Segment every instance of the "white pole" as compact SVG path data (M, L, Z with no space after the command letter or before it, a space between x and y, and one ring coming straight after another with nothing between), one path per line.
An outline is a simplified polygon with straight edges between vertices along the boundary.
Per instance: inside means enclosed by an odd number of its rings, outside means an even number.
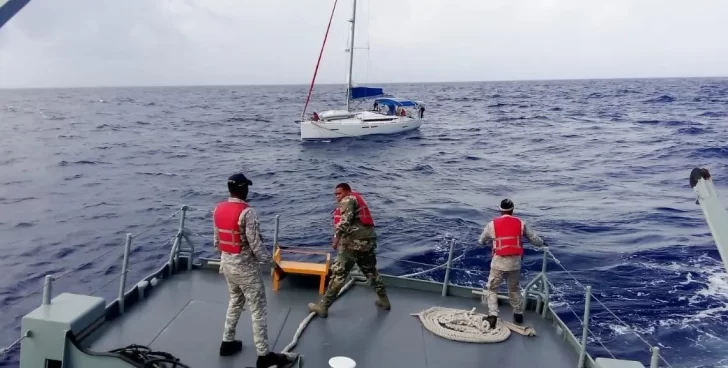
M357 0L353 0L353 7L352 14L350 35L349 56L349 68L347 80L346 105L347 111L349 111L350 107L353 68L354 48L355 26Z
M698 203L702 209L705 219L712 234L720 255L724 264L725 269L728 270L728 215L719 198L711 176L707 169L700 169L696 168L691 172L690 179L690 184L694 191L698 199Z

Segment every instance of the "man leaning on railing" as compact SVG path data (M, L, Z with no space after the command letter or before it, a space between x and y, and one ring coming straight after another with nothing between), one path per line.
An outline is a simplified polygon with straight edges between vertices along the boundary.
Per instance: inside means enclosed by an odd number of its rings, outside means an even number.
M487 319L491 328L495 328L499 311L498 312L497 292L504 276L507 278L508 292L510 304L514 312L514 323L523 323L523 305L520 290L520 274L523 252L522 237L525 236L535 247L547 246L544 240L537 235L524 221L513 215L514 205L512 201L507 198L501 201L500 208L501 216L489 222L485 227L479 239L479 244L484 245L488 240L493 239L493 247L492 258L488 280L484 287L485 299L489 311Z

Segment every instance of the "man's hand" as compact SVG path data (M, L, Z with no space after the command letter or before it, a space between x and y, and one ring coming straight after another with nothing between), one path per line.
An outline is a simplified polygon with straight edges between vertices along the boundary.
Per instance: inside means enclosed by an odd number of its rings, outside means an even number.
M335 250L339 249L338 248L339 239L335 237L334 236L332 244L332 248Z

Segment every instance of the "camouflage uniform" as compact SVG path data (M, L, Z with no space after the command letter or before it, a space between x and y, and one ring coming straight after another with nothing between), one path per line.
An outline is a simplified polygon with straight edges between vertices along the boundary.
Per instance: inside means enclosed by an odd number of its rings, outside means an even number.
M249 246L243 246L240 253L236 254L222 252L221 259L220 271L226 278L230 298L227 310L223 338L224 342L235 341L236 327L247 299L251 312L254 341L258 356L264 356L269 353L267 330L267 309L266 296L259 263L271 263L271 256L264 248L260 234L259 223L256 212L252 207L248 207L240 214L239 224L242 242ZM214 228L214 245L218 248L219 240L217 228ZM231 202L242 202L240 199L230 198Z
M331 267L331 280L327 289L319 304L309 304L309 309L323 317L327 316L328 309L333 302L344 285L347 277L355 264L357 264L374 289L378 297L376 304L382 308L388 310L390 306L385 287L376 267L376 259L377 235L374 227L363 226L358 216L359 207L354 196L350 195L343 198L338 204L341 215L341 220L336 226L334 238L339 239L337 256Z
M523 314L523 300L520 290L520 273L522 258L521 256L500 256L494 254L492 258L488 280L484 287L485 294L484 298L488 307L490 316L498 316L498 310L497 293L505 275L507 279L509 301L511 306L515 314ZM541 247L545 242L521 219L523 234L535 247ZM494 227L493 220L487 224L479 238L479 244L485 244L487 240L492 240L494 237Z

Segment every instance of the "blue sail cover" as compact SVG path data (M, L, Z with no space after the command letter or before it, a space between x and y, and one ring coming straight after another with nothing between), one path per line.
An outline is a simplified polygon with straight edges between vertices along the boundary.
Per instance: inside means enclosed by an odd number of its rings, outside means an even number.
M388 106L403 107L414 107L418 105L416 102L409 100L393 98L382 98L380 99L376 99L375 102L380 105Z
M31 1L29 0L8 0L4 5L0 5L0 29L17 13L26 5ZM0 0L0 4L4 1Z
M376 97L384 95L383 88L359 87L352 87L350 91L350 95L352 100L369 98Z

